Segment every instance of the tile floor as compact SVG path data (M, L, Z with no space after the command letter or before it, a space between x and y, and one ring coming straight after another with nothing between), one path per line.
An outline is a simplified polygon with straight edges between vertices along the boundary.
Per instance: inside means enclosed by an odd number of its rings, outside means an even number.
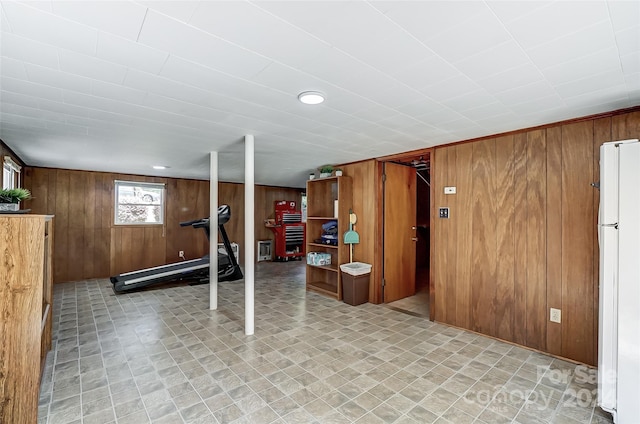
M242 283L220 283L218 311L208 311L209 286L177 286L115 296L107 279L55 285L54 302L54 350L49 354L40 393L39 424L146 423L503 423L608 423L611 417L594 407L595 389L592 370L488 338L435 323L379 305L366 304L354 307L311 292L304 289L304 264L300 262L279 263L261 262L256 266L255 336L244 336L244 287Z
M395 310L413 315L419 317L429 318L429 296L428 287L424 287L414 295L384 305Z

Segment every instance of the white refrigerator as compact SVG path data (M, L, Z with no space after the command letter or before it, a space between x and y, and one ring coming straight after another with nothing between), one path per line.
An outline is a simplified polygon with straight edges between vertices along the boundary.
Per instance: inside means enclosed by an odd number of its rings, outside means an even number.
M640 143L637 139L605 143L600 147L600 202L599 225L600 261L599 292L598 390L598 405L613 415L614 422L620 424L640 424Z

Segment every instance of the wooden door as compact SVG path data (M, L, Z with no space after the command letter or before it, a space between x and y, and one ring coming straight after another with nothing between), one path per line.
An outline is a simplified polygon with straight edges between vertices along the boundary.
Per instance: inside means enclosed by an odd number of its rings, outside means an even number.
M385 163L384 204L384 283L384 302L387 303L410 296L415 295L416 249L416 172L414 168L407 166L390 163Z

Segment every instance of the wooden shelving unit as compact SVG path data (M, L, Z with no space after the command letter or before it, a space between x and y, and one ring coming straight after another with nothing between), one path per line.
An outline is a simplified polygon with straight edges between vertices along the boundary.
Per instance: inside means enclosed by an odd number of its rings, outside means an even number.
M349 176L338 176L311 180L307 180L307 212L306 235L306 252L319 252L331 254L331 265L323 266L306 265L306 288L341 300L342 296L341 278L339 265L348 262L349 256L349 247L342 242L342 235L348 230L349 222L349 211L352 206L352 182ZM314 242L321 237L323 224L336 219L338 223L338 245L335 246Z
M37 419L40 381L47 353L51 347L52 325L52 241L53 233L51 216L35 215L20 215L2 214L0 218L0 227L2 235L0 239L0 250L3 254L2 281L0 290L0 421L10 423L36 423Z

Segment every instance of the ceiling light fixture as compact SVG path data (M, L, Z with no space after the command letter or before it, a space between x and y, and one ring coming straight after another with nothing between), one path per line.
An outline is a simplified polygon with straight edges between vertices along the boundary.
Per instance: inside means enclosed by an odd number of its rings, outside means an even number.
M319 92L311 91L306 91L299 94L298 97L299 101L305 104L314 105L324 102L325 98L323 94Z
M159 165L155 165L154 164L153 169L160 170L166 169L170 167L168 166Z

